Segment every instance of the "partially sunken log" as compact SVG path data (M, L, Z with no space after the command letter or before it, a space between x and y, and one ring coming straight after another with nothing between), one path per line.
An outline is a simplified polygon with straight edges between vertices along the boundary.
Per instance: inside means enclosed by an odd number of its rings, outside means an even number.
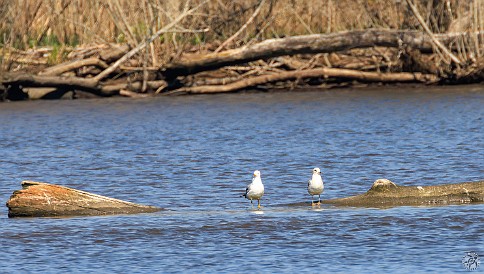
M23 181L22 184L23 189L14 192L6 204L9 210L8 217L44 217L67 216L94 216L99 215L122 214L150 213L160 211L162 208L142 205L102 196L62 186L32 181Z
M321 201L321 203L342 206L367 207L388 207L397 206L434 205L461 204L476 203L480 203L484 202L484 181L452 184L431 186L399 186L387 179L379 179L373 183L372 187L364 194L343 198L333 199Z

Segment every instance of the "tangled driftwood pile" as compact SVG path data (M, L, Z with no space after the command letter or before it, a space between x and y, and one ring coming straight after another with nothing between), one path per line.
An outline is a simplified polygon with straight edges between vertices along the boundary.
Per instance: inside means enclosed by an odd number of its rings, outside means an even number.
M238 90L258 87L267 88L291 88L299 86L316 85L322 87L331 87L351 84L355 81L366 83L393 83L416 82L429 84L434 83L465 83L482 81L484 77L484 58L471 58L466 62L459 60L452 52L459 51L459 41L468 39L475 34L465 33L434 35L416 31L372 29L368 30L298 36L267 40L240 48L200 55L186 55L177 60L159 67L148 67L136 61L136 56L150 41L145 42L132 49L125 45L110 45L77 52L70 61L44 69L37 73L9 73L2 76L1 82L4 98L11 99L42 98L59 98L67 93L76 96L87 93L99 96L112 96L119 95L135 97L156 95L234 92ZM437 45L450 50L446 53L437 49Z
M0 74L0 100L11 99L76 97L87 96L121 96L141 97L157 95L234 92L238 90L253 88L263 89L304 87L310 85L326 88L337 86L347 86L353 83L393 83L416 82L427 84L449 84L480 82L484 79L484 55L483 48L484 34L477 4L466 8L472 10L473 17L465 16L446 18L450 25L444 28L445 33L434 34L425 17L421 15L413 1L406 0L407 14L413 17L422 31L379 29L371 29L287 37L265 40L254 44L255 39L239 43L242 47L222 51L233 44L258 15L266 1L262 0L255 6L254 13L241 28L222 43L216 40L198 50L198 54L186 54L191 51L185 48L161 64L155 61L157 52L152 49L155 41L164 34L176 31L179 24L209 1L203 1L191 9L186 5L181 14L156 31L150 32L144 41L122 45L100 45L69 50L69 61L46 68L45 49L39 49L28 54L14 50L10 52L1 51L2 64L9 63L9 73ZM439 18L436 2L429 2L435 9L435 18ZM26 70L21 64L31 64L35 69ZM148 49L150 47L153 61L149 62ZM10 67L20 66L17 73ZM201 32L211 30L187 30Z

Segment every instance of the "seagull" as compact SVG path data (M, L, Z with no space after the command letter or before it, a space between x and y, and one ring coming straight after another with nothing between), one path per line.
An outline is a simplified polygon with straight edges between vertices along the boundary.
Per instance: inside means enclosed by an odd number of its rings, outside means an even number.
M320 205L321 201L320 195L321 195L324 189L324 184L321 176L321 172L319 168L315 167L312 172L312 176L311 180L308 181L308 192L312 197L312 205L315 205L313 197L314 195L318 195L319 197L318 203L316 203L316 205Z
M258 209L261 209L260 200L264 193L264 187L261 180L260 172L259 170L255 170L253 174L253 176L252 183L247 186L245 194L240 197L245 197L245 198L250 200L252 206L252 200L258 200Z

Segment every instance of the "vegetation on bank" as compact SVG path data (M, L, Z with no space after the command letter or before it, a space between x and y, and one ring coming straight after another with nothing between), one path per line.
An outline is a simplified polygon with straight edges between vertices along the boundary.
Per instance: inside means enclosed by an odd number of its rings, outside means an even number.
M258 61L251 61L246 68L230 69L221 73L218 78L239 79L251 73L258 76L283 70L301 70L324 67L351 69L370 72L414 72L430 73L449 79L458 74L472 74L472 78L478 81L480 76L475 70L480 68L484 51L484 0L463 1L451 0L342 0L258 0L238 1L216 0L104 0L20 1L0 0L0 71L9 72L28 70L36 74L47 67L68 61L84 59L99 55L102 51L117 45L128 45L130 49L142 46L134 55L116 68L116 77L144 78L141 92L150 92L146 81L166 80L156 72L183 60L200 58L204 55L253 45L269 39L315 34L327 34L372 29L399 30L416 30L431 36L442 34L463 33L445 46L434 41L432 52L415 52L412 48L398 47L377 47L307 55L302 53L286 58L284 63L269 56ZM167 87L179 85L192 86L203 80L205 84L215 81L199 75L185 75L175 83L167 83ZM96 76L102 67L78 67L67 75L87 78ZM312 81L292 81L281 86L291 87L307 84ZM319 84L333 85L334 81L317 80ZM177 23L169 26L178 19Z
M420 25L411 13L404 0L340 0L250 0L246 1L190 0L104 0L20 1L0 0L0 41L2 47L23 50L48 46L59 51L69 51L72 47L96 44L117 43L126 43L135 46L180 15L187 7L192 7L205 2L193 15L187 17L169 33L165 34L155 41L148 51L155 51L155 55L162 58L154 60L162 63L180 52L189 52L211 50L238 31L251 17L262 2L264 2L257 16L229 46L234 47L270 38L319 33L326 33L373 28L398 29L421 29ZM430 0L414 1L433 33L441 33L463 31L478 31L484 29L484 19L481 12L484 8L484 1Z

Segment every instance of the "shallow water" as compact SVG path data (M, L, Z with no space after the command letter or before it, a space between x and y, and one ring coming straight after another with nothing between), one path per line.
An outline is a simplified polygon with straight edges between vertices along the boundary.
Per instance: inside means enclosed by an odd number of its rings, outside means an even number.
M387 178L400 185L427 185L482 180L484 172L484 87L463 87L414 89L398 88L371 90L334 90L319 92L293 92L174 97L142 100L120 99L0 103L0 169L0 201L5 202L23 179L59 184L121 199L166 208L163 212L127 216L7 219L7 207L0 208L0 239L3 257L0 263L0 273L27 272L55 273L64 272L144 273L151 272L350 272L466 272L460 262L465 252L472 250L484 255L484 205L428 207L402 207L382 209L322 207L311 208L306 188L313 166L321 167L325 184L324 199L353 195L366 191L377 178ZM266 190L262 212L251 209L250 202L240 197L255 169L260 169ZM308 206L288 206L306 200Z

